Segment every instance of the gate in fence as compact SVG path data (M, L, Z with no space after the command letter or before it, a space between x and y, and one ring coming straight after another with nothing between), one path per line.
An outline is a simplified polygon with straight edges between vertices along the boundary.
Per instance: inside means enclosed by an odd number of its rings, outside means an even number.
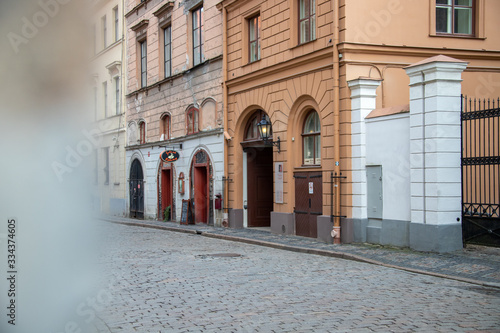
M475 244L500 247L500 104L500 99L494 100L479 100L462 96L462 110L461 114L462 136L462 154L461 158L462 172L462 229L464 246L468 244Z

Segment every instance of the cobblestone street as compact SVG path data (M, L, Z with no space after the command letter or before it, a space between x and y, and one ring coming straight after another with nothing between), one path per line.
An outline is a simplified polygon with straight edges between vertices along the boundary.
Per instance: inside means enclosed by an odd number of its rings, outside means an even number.
M113 224L102 222L102 230L105 245L99 264L104 278L100 300L104 306L92 323L101 332L346 332L500 332L500 290L358 262L281 250L205 237L200 235Z

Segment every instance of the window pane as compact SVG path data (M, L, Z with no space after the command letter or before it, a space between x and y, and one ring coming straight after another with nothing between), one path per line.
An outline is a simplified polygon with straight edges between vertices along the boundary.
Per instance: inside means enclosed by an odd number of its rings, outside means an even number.
M310 14L311 16L315 14L315 0L311 0L310 7Z
M193 17L192 15L193 23L193 30L196 30L199 26L199 12L200 14L199 10L195 10L197 11L193 11Z
M190 112L188 114L188 134L193 133L193 114L194 113Z
M320 126L319 117L317 113L316 112L312 112L307 118L305 123L304 130L304 134L307 134L320 132Z
M194 60L193 63L194 65L198 65L200 62L200 56L201 56L200 52L200 48L198 47L196 47L193 51Z
M451 8L441 7L437 7L436 10L436 32L449 33L451 33Z
M315 136L315 153L316 155L315 164L321 164L321 139L320 135L316 135L318 136Z
M303 43L309 41L309 37L308 39L309 33L309 21L307 20L305 20L300 23L300 43Z
M256 39L257 38L256 33L256 28L257 18L254 18L250 20L249 31L250 36L250 41L252 41Z
M315 31L316 31L315 26L315 16L311 16L310 21L310 31L311 35L310 40L314 40L316 38Z
M455 33L466 34L472 34L472 10L468 8L455 8L455 22L454 31Z
M472 5L472 0L455 0L455 5L463 6L467 6L471 7Z
M314 143L314 136L305 136L304 139L304 165L306 165L310 164L310 165L314 164L314 148L315 150Z
M436 0L436 4L440 4L451 5L451 0Z
M303 19L309 16L309 0L300 0L299 7L299 18L302 19Z

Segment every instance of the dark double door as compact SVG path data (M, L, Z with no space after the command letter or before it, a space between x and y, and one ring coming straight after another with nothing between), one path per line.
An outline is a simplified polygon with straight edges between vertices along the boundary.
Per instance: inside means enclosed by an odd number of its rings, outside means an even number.
M294 172L295 184L295 207L294 211L295 215L295 221L296 235L308 237L317 238L317 217L322 215L322 172Z
M129 189L130 205L130 217L134 218L138 218L142 219L144 216L144 200L143 171L140 163L136 158L132 164L130 174L130 185Z
M253 147L246 148L247 156L247 197L248 227L270 227L270 215L273 209L273 152L271 147Z

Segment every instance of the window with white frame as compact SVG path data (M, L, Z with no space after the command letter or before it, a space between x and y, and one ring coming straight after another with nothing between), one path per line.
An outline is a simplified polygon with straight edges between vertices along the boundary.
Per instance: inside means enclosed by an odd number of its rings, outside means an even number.
M466 35L470 36L474 35L474 30L475 0L436 0L436 34L462 35Z

